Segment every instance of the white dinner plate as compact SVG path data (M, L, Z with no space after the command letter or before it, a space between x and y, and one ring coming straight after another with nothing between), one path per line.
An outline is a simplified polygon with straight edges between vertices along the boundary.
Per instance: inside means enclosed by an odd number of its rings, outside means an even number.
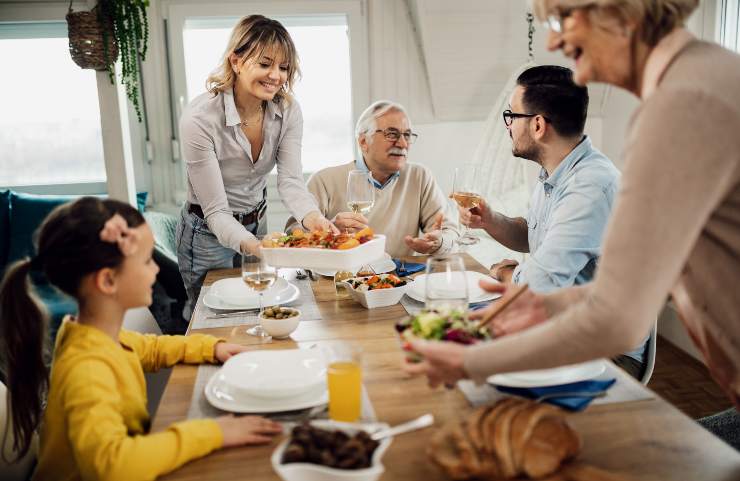
M253 297L247 298L239 303L229 303L211 295L210 291L203 296L203 303L211 309L218 310L230 310L253 309L259 308L259 297ZM289 286L286 290L279 292L274 292L270 294L265 294L262 301L262 307L267 306L282 305L293 301L301 295L298 287L288 282Z
M219 280L213 283L208 292L211 296L216 298L226 304L240 304L250 299L256 301L259 293L246 285L241 277L233 277ZM265 296L281 293L288 290L290 285L283 277L277 277L274 283L262 294Z
M563 366L551 369L524 371L493 375L487 378L487 382L491 384L510 387L540 387L564 384L587 380L595 378L601 375L606 369L606 364L604 360L596 360L578 364Z
M501 293L490 293L479 287L479 280L486 280L492 282L497 282L496 280L487 275L474 271L465 271L465 277L467 282L469 303L473 303L491 300L501 297ZM407 289L406 294L413 299L421 302L425 302L425 296L426 274L422 274L414 278L414 283ZM459 277L462 282L462 273L458 272L452 272L454 285L454 277ZM444 276L449 274L444 272L432 273L433 276Z
M219 381L232 388L236 394L263 398L282 399L300 395L326 385L326 361L319 350L297 349L288 350L269 350L243 352L228 359L219 373Z
M204 391L207 401L215 407L224 411L239 413L251 413L258 414L298 410L328 404L328 392L325 385L300 395L281 399L271 399L237 394L230 386L220 381L219 376L221 369L209 380Z

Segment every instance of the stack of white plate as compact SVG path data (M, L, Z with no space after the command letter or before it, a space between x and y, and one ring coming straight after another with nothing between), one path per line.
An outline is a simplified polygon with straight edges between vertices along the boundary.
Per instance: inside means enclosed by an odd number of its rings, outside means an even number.
M326 385L326 361L319 350L270 350L244 352L230 358L208 382L205 389L205 397L212 405L221 410L240 413L262 413L298 410L326 404L329 400Z
M496 299L502 296L498 293L491 293L483 290L479 285L479 280L485 280L489 282L497 282L496 280L487 275L474 271L466 271L464 274L467 285L469 303L476 303ZM406 294L413 299L421 302L425 302L425 294L427 275L422 274L414 278L414 281L406 291ZM463 281L463 272L452 273L453 279L450 285L462 285ZM450 275L444 272L430 274L435 277L442 277ZM454 280L459 276L459 281Z
M259 308L259 293L250 288L239 278L226 278L215 282L204 296L203 301L207 307L218 310L253 309ZM263 292L262 306L268 306L281 305L293 301L298 298L300 293L298 287L282 278L278 277L274 284L268 289Z

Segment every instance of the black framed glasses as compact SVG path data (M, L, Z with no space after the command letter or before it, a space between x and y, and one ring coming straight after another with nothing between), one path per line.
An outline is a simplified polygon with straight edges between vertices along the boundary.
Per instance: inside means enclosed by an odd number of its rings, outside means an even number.
M525 118L534 117L539 115L543 117L546 122L550 122L550 119L540 114L516 113L511 111L507 109L502 114L504 122L507 127L512 125L514 119L519 118Z
M385 139L391 142L396 142L403 136L406 141L409 145L415 143L418 137L418 134L411 132L401 132L394 128L387 128L385 129L379 129L374 132L377 133L382 133Z

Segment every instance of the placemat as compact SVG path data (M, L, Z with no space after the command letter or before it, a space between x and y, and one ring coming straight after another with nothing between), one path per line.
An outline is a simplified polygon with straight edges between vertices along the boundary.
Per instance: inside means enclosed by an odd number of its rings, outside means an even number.
M204 286L201 289L192 317L190 330L211 328L230 327L241 325L254 325L258 323L257 311L225 317L211 318L218 314L228 314L230 311L213 310L204 305L203 298L210 289L210 286ZM302 280L294 279L289 281L297 287L300 293L298 298L294 301L283 305L300 309L302 321L311 320L317 320L321 318L315 300L310 280Z
M654 399L654 395L648 390L643 388L635 382L625 379L626 374L618 371L618 368L610 362L607 362L607 367L604 373L595 379L599 380L616 378L616 382L607 392L607 396L600 398L596 398L592 401L591 405L619 403L650 399ZM472 380L462 380L458 382L457 386L465 396L473 407L491 404L510 395L501 392L489 384L476 385Z
M187 415L187 419L208 418L217 417L228 413L213 406L207 401L204 391L206 385L213 375L217 373L221 366L217 365L204 364L199 366ZM259 414L276 421L283 422L301 422L313 419L328 419L328 405L324 405L301 410L263 414ZM360 422L377 422L377 417L364 384L362 390L362 409Z

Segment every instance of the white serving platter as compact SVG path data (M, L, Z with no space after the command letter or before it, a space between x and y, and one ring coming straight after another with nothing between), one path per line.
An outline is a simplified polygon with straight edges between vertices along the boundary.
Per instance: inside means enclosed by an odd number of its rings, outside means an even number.
M274 267L286 267L312 269L318 269L324 271L355 271L364 265L384 257L386 237L382 235L375 235L373 239L356 247L344 250L313 248L261 248L262 255L267 263Z
M550 369L523 371L492 375L486 379L489 384L511 387L541 387L572 383L596 378L602 374L606 368L605 360L596 360L583 363L570 365Z

